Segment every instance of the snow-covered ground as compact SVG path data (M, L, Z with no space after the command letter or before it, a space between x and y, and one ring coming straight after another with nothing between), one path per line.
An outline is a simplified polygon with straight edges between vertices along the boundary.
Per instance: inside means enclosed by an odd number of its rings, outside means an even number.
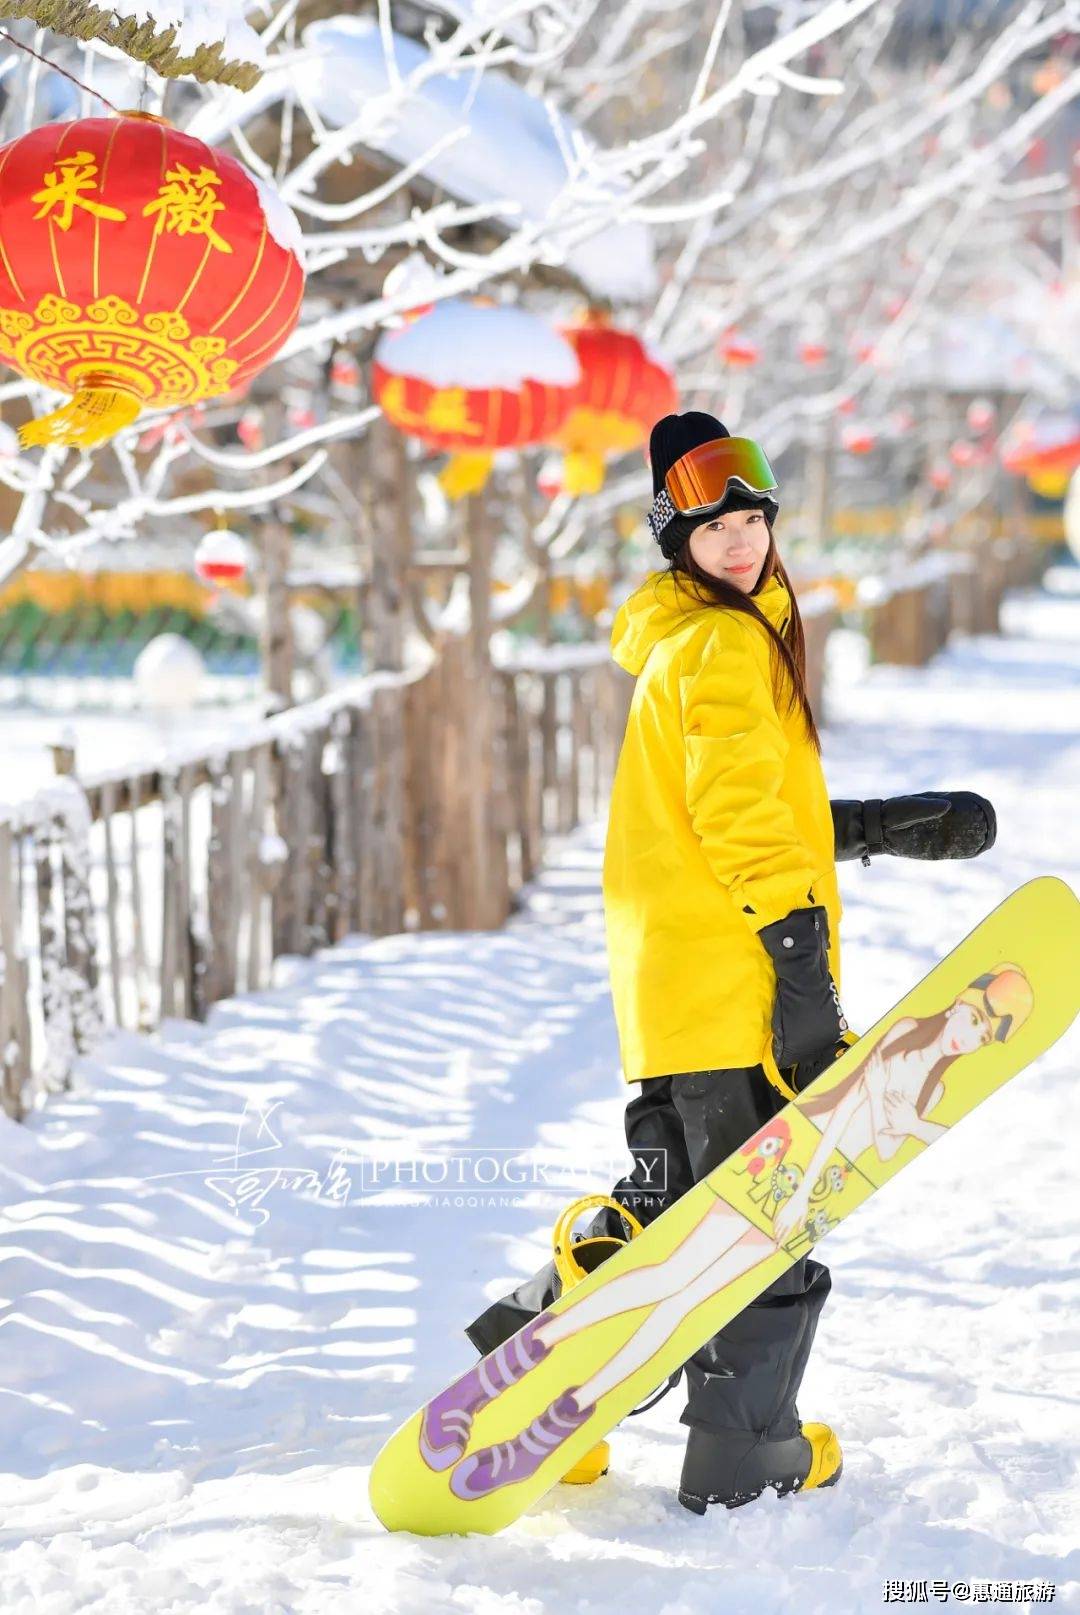
M597 822L560 843L523 909L501 933L355 938L311 962L288 961L277 989L219 1006L205 1028L170 1022L156 1039L120 1035L79 1067L76 1090L22 1127L3 1123L0 1180L3 1323L0 1606L7 1615L197 1611L213 1615L437 1615L656 1613L660 1615L844 1615L879 1608L885 1580L1055 1582L1060 1610L1080 1603L1075 1172L1077 1027L1031 1071L1007 1086L819 1248L834 1277L799 1404L804 1417L832 1422L845 1448L839 1487L698 1518L678 1506L682 1389L612 1435L612 1472L593 1488L559 1486L502 1536L429 1539L383 1533L367 1507L366 1472L378 1445L417 1404L475 1358L460 1326L546 1255L554 1210L623 1171L621 1078L606 978L599 882L603 826ZM1080 883L1080 599L1025 595L1008 602L1006 638L960 640L928 670L862 669L839 639L825 765L834 795L874 795L935 786L982 790L1001 820L996 848L974 863L842 865L845 1009L865 1026L1017 883L1043 871ZM465 1153L538 1152L563 1171L562 1190L492 1207L476 1184L408 1195L383 1191L393 1160L445 1163Z

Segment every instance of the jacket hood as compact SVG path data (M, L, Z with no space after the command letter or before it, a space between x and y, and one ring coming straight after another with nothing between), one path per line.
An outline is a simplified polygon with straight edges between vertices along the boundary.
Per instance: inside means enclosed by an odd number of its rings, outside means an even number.
M678 574L665 570L652 573L618 608L612 624L611 653L617 664L636 676L641 672L651 651L659 641L691 622L719 609L714 603L699 604L693 592L678 580ZM775 628L781 630L789 614L790 593L778 575L774 575L761 591L751 598Z

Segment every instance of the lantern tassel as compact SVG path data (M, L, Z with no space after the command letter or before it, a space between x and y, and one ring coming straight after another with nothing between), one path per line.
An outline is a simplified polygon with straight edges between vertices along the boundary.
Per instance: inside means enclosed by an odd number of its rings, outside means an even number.
M563 490L573 496L598 493L603 486L605 478L605 462L603 454L588 448L567 451L564 460Z
M134 421L140 413L141 401L134 393L111 384L94 383L81 386L69 402L47 415L28 422L19 429L18 436L23 448L53 445L63 445L87 448L103 441Z
M453 454L437 477L437 481L449 499L456 500L481 491L487 483L493 465L493 454L474 451L462 451Z

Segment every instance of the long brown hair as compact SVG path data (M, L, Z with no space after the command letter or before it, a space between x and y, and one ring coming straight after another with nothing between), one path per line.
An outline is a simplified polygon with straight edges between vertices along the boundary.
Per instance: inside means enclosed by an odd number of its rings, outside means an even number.
M888 1045L889 1054L912 1052L926 1047L939 1037L946 1023L948 1011L944 1010L935 1014L918 1019L918 1025L892 1040L888 1031L880 1041L880 1046ZM870 1053L849 1076L821 1098L799 1104L799 1108L808 1115L832 1109L860 1078L870 1057ZM962 1055L950 1054L939 1058L925 1080L915 1103L916 1112L922 1119L931 1096L947 1070Z
M821 743L806 689L806 658L804 630L794 591L778 553L771 523L763 511L770 536L769 546L758 582L750 594L708 572L692 556L689 534L669 564L671 574L685 573L694 585L695 596L700 604L712 603L748 615L763 625L769 636L774 702L784 701L788 712L800 707L804 718L808 739L820 755ZM781 635L753 599L775 574L787 588L791 602L790 618Z

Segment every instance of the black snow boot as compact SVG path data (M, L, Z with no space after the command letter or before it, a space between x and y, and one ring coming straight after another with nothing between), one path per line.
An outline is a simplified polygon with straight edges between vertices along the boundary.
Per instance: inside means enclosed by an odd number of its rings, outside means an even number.
M836 1484L842 1474L842 1457L839 1444L829 1425L807 1423L796 1436L769 1438L756 1432L721 1432L694 1428L690 1429L678 1493L679 1503L702 1516L710 1503L721 1503L730 1510L756 1498L771 1486L780 1496Z
M840 1449L828 1425L801 1425L796 1401L822 1309L832 1284L828 1268L808 1254L794 1263L698 1350L685 1364L689 1397L680 1421L690 1428L678 1499L688 1508L703 1514L711 1501L736 1508L772 1486L781 1494L830 1483L839 1476ZM759 1067L713 1073L694 1073L672 1079L672 1098L679 1112L695 1182L707 1174L784 1105Z

